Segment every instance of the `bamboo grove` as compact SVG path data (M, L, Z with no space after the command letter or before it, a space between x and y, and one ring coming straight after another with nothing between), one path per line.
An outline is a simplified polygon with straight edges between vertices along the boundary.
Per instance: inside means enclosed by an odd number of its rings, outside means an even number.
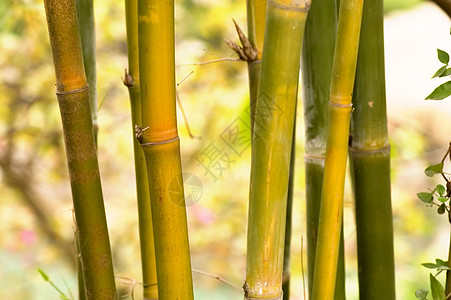
M338 2L321 0L246 0L247 36L235 22L241 46L228 40L227 44L248 64L250 123L252 141L247 236L247 259L243 293L244 299L290 299L290 289L302 289L290 283L290 268L291 230L293 201L302 201L294 196L295 168L296 122L297 106L302 107L305 125L305 152L303 158L305 164L308 298L314 300L345 299L345 264L343 230L343 202L348 154L355 199L360 299L395 299L392 217L391 213L389 148L386 122L382 0L342 0ZM132 123L129 130L133 143L137 195L143 293L143 299L194 299L190 250L176 110L176 99L174 1L142 0L125 0L128 66L121 78L129 93ZM117 295L97 158L96 136L98 131L97 118L95 26L92 0L44 0L56 77L56 92L60 108L72 191L79 257L79 299L116 299ZM298 94L302 94L302 101L298 101Z

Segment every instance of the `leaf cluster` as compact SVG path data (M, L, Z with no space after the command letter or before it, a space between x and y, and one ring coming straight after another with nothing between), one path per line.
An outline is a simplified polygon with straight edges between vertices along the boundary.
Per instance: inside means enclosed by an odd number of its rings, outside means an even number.
M450 57L447 52L439 49L437 49L437 55L440 62L444 65L438 69L435 73L432 78L439 78L449 76L451 75L451 69L449 66ZM446 98L451 95L451 81L448 81L435 88L433 92L426 97L425 100L441 100Z
M430 286L431 290L432 300L446 300L447 298L445 294L445 290L442 284L438 281L436 277L438 274L435 276L431 274L430 275ZM419 289L415 291L415 295L417 299L424 300L428 300L427 295L428 297L429 291L423 289ZM436 261L440 260L440 264L442 263L446 264L448 263L441 260L437 259L436 260ZM439 273L443 271L442 269ZM433 264L431 263L431 265L435 265Z
M417 193L417 197L423 202L431 206L437 206L437 214L443 214L450 211L449 201L450 199L449 194L444 185L438 184L432 191L426 192L421 192ZM427 167L424 172L426 176L431 177L437 174L443 174L443 168L444 164L443 162L433 165Z

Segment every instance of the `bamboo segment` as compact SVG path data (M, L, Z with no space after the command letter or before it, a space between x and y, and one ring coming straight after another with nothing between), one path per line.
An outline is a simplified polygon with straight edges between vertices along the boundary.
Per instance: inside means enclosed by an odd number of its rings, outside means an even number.
M138 130L137 135L143 149L146 158L155 245L159 299L167 300L181 299L186 300L193 299L193 290L186 213L180 155L180 145L176 124L175 64L174 27L174 1L138 0L138 19L139 63L141 67L139 71L142 115L142 131Z
M351 101L355 75L362 12L363 0L341 0L337 34L337 40L335 46L329 107L329 119L326 154L320 209L317 244L312 295L313 300L324 300L333 299L334 295L342 222L344 185L349 131L350 116L352 108Z
M252 61L248 61L249 86L250 94L251 128L253 127L259 80L261 65L261 60L263 47L265 27L267 0L246 0L247 8L247 14L248 36L249 40L252 45L258 52L257 60Z
M290 270L291 244L292 222L292 214L293 200L294 186L295 164L296 142L295 144L296 130L296 119L295 117L294 124L291 153L289 174L288 185L287 204L286 215L286 225L284 246L283 269L282 281L283 299L288 300L290 299L290 281L291 277Z
M145 156L143 151L137 139L133 138L133 144L138 208L140 244L141 250L141 258L143 282L143 293L144 299L158 299L157 275L156 268L154 240L150 199ZM138 34L138 4L137 0L125 0L127 36L127 45L129 72L124 75L124 84L128 87L131 105L132 128L132 132L134 132L135 125L141 126L141 106L139 76L139 57Z
M265 38L253 135L249 213L247 263L246 283L244 287L245 299L282 299L282 278L289 169L291 152L299 74L300 54L305 21L308 9L309 3L297 1L293 3L286 1L268 1Z
M336 1L313 1L307 18L303 44L302 57L303 102L305 126L305 162L307 234L308 278L308 285L309 297L312 298L312 290L319 214L326 147L328 110L327 104L329 100L330 86L336 30ZM335 299L345 299L344 245L343 236L341 237L337 275L337 281L335 289Z
M384 47L383 34L383 0L366 0L364 5L357 71L353 100L355 110L352 117L352 139L350 152L355 200L359 274L359 287L360 299L395 299L394 251L393 246L393 226L391 204L390 179L390 152L387 128L385 93Z
M90 106L95 138L97 140L98 127L97 118L97 88L96 65L96 51L95 28L93 0L76 0L77 9L78 23L79 25L82 47L84 66L86 75L89 86L90 98Z
M115 286L110 247L102 194L89 101L89 90L84 71L81 45L78 27L75 0L45 0L45 4L50 40L55 68L57 95L60 108L69 170L78 236L80 246L83 274L87 299L116 299L117 295Z

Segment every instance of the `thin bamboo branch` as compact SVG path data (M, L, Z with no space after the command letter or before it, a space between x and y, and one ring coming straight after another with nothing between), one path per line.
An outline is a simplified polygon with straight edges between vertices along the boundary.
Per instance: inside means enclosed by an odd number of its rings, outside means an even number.
M248 73L249 81L251 121L251 128L253 128L253 124L256 104L261 65L261 61L263 48L265 29L266 16L267 4L267 0L246 0L247 10L248 39L251 44L257 51L257 60L248 61Z
M61 113L66 150L77 226L83 272L87 299L115 299L117 295L114 278L109 239L104 207L90 107L89 98L89 89L84 71L81 44L78 26L75 0L45 0L45 6L56 77L56 90Z
M139 222L139 230L141 254L141 262L143 281L143 297L146 299L158 299L157 275L156 266L153 228L149 189L146 164L144 153L137 139L133 138L133 142L136 184ZM125 72L123 81L128 88L131 106L132 128L133 137L134 135L135 125L141 126L141 103L139 73L139 56L138 33L138 0L125 0L127 38L127 48L129 72Z

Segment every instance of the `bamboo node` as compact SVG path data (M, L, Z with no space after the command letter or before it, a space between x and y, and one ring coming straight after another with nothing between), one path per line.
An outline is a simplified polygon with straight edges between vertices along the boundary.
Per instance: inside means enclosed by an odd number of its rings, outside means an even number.
M86 85L80 88L67 91L59 89L59 85L57 85L56 95L63 95L74 94L82 92L89 89L89 85L87 83Z
M336 102L329 101L329 105L336 107L343 108L352 108L352 103L348 104L334 103Z
M154 146L166 144L171 143L175 141L181 140L180 139L180 137L178 135L177 137L167 140L152 142L143 143L140 141L141 146ZM142 136L141 135L141 139L142 141ZM147 129L146 127L145 129ZM144 132L144 129L143 130Z
M285 10L299 11L302 12L308 12L310 8L311 4L311 0L295 0L290 2L290 4L283 3L282 1L273 0L269 0L267 3L272 6L275 7Z

